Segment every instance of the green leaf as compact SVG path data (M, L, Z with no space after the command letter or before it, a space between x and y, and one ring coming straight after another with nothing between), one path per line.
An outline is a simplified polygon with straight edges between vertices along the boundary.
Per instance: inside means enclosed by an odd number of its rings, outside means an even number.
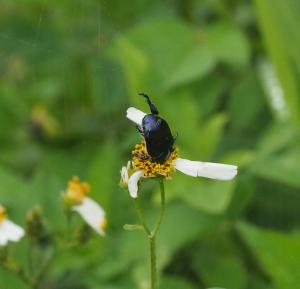
M137 105L134 101L138 92L139 92L145 88L150 67L150 63L148 58L146 54L138 47L132 42L124 36L120 36L115 42L115 46L112 50L113 56L119 60L123 68L125 77L127 82L128 94L131 97L134 104Z
M132 42L134 43L145 52L153 66L155 74L159 75L158 81L163 83L174 73L176 68L181 61L183 56L195 46L196 42L196 29L192 26L188 25L177 18L167 18L165 19L157 19L143 23L130 31L128 35Z
M16 276L13 274L3 270L4 269L0 268L0 288L11 288L26 289L30 289L31 287L27 285Z
M119 171L121 167L120 162L120 153L114 141L109 140L100 146L98 151L92 161L88 173L88 181L91 186L91 196L97 200L106 210L110 211L114 204L114 192L118 189L119 179L120 178Z
M192 51L184 53L186 54L177 67L175 67L173 73L172 72L167 80L166 80L165 84L165 88L170 89L180 85L192 82L192 81L200 79L210 73L216 63L216 59L210 49L205 46L198 45L200 46L195 47Z
M283 153L278 156L269 156L263 157L254 163L252 167L251 166L251 171L260 176L264 178L278 182L281 182L299 188L300 186L299 172L300 168L300 150L297 148L291 149Z
M168 198L181 198L191 206L209 213L216 214L221 214L226 210L230 203L234 192L235 186L235 181L228 181L206 180L200 178L196 178L184 175L177 171L172 180L168 185L167 190L170 197Z
M297 288L300 282L300 244L299 239L286 234L264 229L258 228L245 223L240 223L237 228L243 238L254 254L263 270L267 273L274 283L277 288L284 289Z
M244 269L242 261L237 254L234 242L223 232L219 235L209 235L209 237L200 242L192 249L193 253L192 257L193 263L193 267L198 275L206 286L219 286L232 289L240 289L245 288L247 277L246 270Z
M227 115L222 113L218 113L220 114L215 114L209 118L203 123L199 129L199 134L195 138L195 143L198 153L194 156L202 160L206 159L207 160L211 158L215 152L220 142L223 135L224 128L227 121Z
M196 287L187 280L184 279L179 277L174 277L164 276L160 282L159 287L162 289L168 289L172 288L173 289L196 289Z
M177 250L181 249L186 244L194 240L200 236L215 228L218 223L219 219L215 217L204 214L182 203L177 202L169 204L157 238L158 254L160 257L158 261L158 267L162 269L170 260Z
M240 29L235 25L228 23L224 22L220 22L215 24L209 25L204 29L204 41L206 42L207 46L215 56L218 60L227 63L231 65L246 65L249 60L250 54L250 48L247 39Z
M229 104L230 118L232 125L236 128L241 129L246 128L251 126L265 106L266 106L266 102L264 100L264 96L261 89L256 76L253 72L249 72L240 82L238 82L232 90L230 99ZM244 106L246 108L241 114L241 110Z

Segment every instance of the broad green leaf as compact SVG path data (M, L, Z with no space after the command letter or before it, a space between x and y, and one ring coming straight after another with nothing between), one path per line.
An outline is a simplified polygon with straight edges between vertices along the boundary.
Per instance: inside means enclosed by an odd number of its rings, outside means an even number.
M201 243L199 242L193 249L193 267L198 275L207 287L210 286L217 286L234 289L240 289L245 288L247 279L246 270L244 269L242 261L237 254L237 251L233 242L223 231L220 235L209 235L210 239L204 239Z
M171 198L180 198L186 202L191 206L209 213L220 214L226 210L230 203L232 198L235 187L235 181L228 181L206 180L202 178L196 178L185 175L177 171L172 180L167 185L167 191Z
M112 49L113 56L119 59L124 71L124 75L127 81L128 94L132 99L134 101L138 92L144 90L147 82L147 77L149 77L150 62L146 54L138 47L128 39L125 37L120 37L116 40L114 49Z
M179 277L172 277L167 276L163 277L159 284L159 285L161 289L171 289L169 288L176 289L196 289L197 287L195 286L187 280Z
M251 168L254 173L264 178L272 180L278 182L282 182L291 186L300 187L299 171L300 169L300 151L297 147L296 149L290 149L290 150L280 154L279 156L276 155L269 157L262 158L255 162Z
M107 210L112 209L115 192L118 188L119 180L119 174L120 154L115 143L116 142L110 141L110 140L100 146L98 151L92 161L88 173L88 181L91 186L91 196L97 200Z
M162 269L170 260L177 250L181 248L198 237L203 235L215 228L219 221L217 217L210 216L200 212L182 203L176 202L168 205L164 219L157 237L158 254L160 257L158 261L158 267Z
M224 62L233 66L240 65L246 65L249 60L250 56L250 48L247 39L241 30L232 24L225 22L221 22L206 26L204 29L204 40L210 50L215 56L218 61Z
M276 288L281 289L297 288L300 281L300 244L299 239L296 238L287 234L259 228L245 223L240 223L237 228L243 239L249 247L257 259L262 268L272 280Z
M28 198L28 186L24 179L11 170L4 167L0 167L0 181L1 185L0 192L0 203L7 208L9 216L16 221L24 223L24 218L25 213L28 208L27 206L33 201ZM18 200L18 202L15 201Z
M248 283L246 288L249 289L255 288L256 289L273 289L275 288L271 283L270 281L266 281L261 279L254 276L250 276L248 279Z
M213 74L211 74L194 83L193 90L193 94L199 104L199 109L202 116L208 116L219 106L222 99L222 92L224 88L225 88L227 84L225 78L219 76L217 77Z
M249 72L232 90L231 95L229 103L230 119L233 126L238 129L245 129L251 126L258 116L260 112L262 112L266 105L261 88L260 87L256 76L253 72ZM241 112L241 108L245 108L242 114Z
M164 83L175 71L176 74L176 68L182 60L186 53L192 49L197 42L196 35L196 31L194 27L189 25L177 18L167 18L151 21L147 21L136 27L129 32L128 36L131 40L134 43L144 51L149 58L156 74L159 76L157 86L160 82Z
M201 43L192 50L186 53L186 54L178 65L170 75L167 79L164 86L168 89L184 84L187 84L198 79L200 79L210 73L216 63L216 59L210 49L205 46L201 46Z
M16 276L13 274L3 270L4 269L0 268L0 287L3 288L11 288L26 289L30 289L31 287L26 284Z
M223 135L224 127L227 121L227 115L219 113L221 114L215 114L204 122L199 129L199 133L196 138L196 145L198 152L195 157L199 158L201 160L207 160L211 158L215 152L220 142Z

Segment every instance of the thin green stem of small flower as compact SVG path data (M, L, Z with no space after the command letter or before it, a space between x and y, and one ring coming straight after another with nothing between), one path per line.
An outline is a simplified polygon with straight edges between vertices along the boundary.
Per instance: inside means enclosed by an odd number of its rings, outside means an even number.
M156 235L159 229L163 219L165 208L165 196L164 181L162 178L159 183L160 183L160 194L161 198L160 209L160 213L157 221L156 224L149 237L150 247L151 270L151 289L156 289L157 287L157 276L156 255L156 246L155 242L156 238Z
M161 195L160 211L159 216L153 230L150 230L146 224L144 220L144 217L142 212L140 208L138 200L133 200L134 204L134 207L137 213L140 222L144 230L148 237L150 250L150 257L151 263L150 261L151 277L151 289L157 289L157 276L156 255L156 235L159 229L163 219L165 208L165 196L164 181L162 178L159 182L160 186L160 197Z
M156 251L155 236L153 235L151 236L149 236L150 250L151 268L151 289L156 289L157 287L157 276L156 259Z
M151 235L151 231L150 230L146 224L144 220L143 213L142 213L138 203L138 200L136 199L132 202L134 202L134 207L136 211L140 222L144 230L148 237L152 236Z
M151 234L155 236L160 227L160 226L162 222L165 210L165 194L164 183L163 179L161 180L160 181L160 193L161 197L160 212L159 217L155 226Z
M66 214L67 227L66 234L67 232L66 239L69 240L71 239L72 231L72 211L68 210L67 209Z
M34 274L34 259L33 261L34 257L34 246L31 240L29 240L29 242L27 252L27 259L29 274L32 275Z

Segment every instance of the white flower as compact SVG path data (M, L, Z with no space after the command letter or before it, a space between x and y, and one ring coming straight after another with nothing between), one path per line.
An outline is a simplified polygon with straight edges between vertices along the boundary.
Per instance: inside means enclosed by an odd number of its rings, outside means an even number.
M107 225L107 221L105 216L105 212L101 206L96 202L87 196L90 190L89 184L85 182L80 182L80 180L76 175L69 181L67 190L63 193L63 203L67 209L71 208L71 210L75 211L80 214L86 223L90 226L98 233L103 236L105 235L105 229Z
M17 225L11 221L7 219L6 209L2 206L0 204L0 245L2 246L6 245L8 241L17 242L24 236L25 232L23 228Z
M105 235L105 230L107 223L105 215L105 211L101 208L99 204L90 198L86 197L85 197L79 205L73 206L72 210L78 212L88 225L92 227L96 232L103 236Z
M205 162L187 160L178 157L178 151L174 150L164 164L159 164L153 163L148 159L138 157L141 155L147 155L144 141L142 143L136 146L133 152L133 158L132 163L134 168L136 168L136 172L129 177L128 183L128 187L131 197L136 198L138 189L138 182L141 177L152 177L157 175L161 175L170 179L170 175L175 169L187 175L195 177L204 177L219 180L231 180L237 175L237 166L224 164ZM136 108L130 107L127 111L127 118L132 121L140 127L142 126L142 120L146 114Z
M130 160L129 162L128 160L127 166L124 166L122 167L120 172L121 174L120 186L123 188L127 188L128 186L129 175L131 164Z

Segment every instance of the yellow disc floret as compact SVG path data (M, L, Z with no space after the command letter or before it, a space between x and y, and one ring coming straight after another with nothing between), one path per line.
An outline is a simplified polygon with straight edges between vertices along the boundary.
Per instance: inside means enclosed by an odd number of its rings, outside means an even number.
M7 212L6 208L1 205L0 206L0 223L6 219L7 217Z
M145 141L143 140L140 144L136 144L134 149L132 152L133 157L132 158L132 164L134 168L143 172L144 177L155 177L160 175L166 177L164 178L171 179L171 174L175 171L175 167L173 163L178 157L178 148L176 147L170 154L164 163L158 163L153 161L147 152Z
M104 218L100 223L99 225L100 229L104 231L107 227L108 223L106 218Z
M73 205L80 204L89 192L90 190L90 186L88 183L84 182L80 182L80 181L79 177L75 176L68 182L68 187L65 194L67 195L65 196Z

